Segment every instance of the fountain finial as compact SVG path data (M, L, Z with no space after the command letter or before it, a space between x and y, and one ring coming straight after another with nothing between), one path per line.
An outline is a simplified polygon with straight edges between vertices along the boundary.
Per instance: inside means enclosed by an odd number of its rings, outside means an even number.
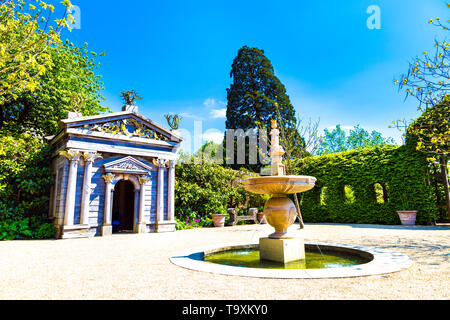
M272 126L271 124L272 129L277 129L277 121L275 120L271 120L272 124Z
M285 176L285 167L282 163L282 158L285 152L282 146L280 146L279 140L279 136L280 132L277 128L277 121L272 119L272 130L270 134L272 138L271 141L271 150L270 154L271 158L271 176Z

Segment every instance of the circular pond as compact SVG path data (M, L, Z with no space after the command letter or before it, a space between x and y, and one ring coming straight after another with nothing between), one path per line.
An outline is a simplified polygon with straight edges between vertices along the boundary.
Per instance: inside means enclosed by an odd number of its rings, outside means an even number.
M285 264L263 261L259 260L259 246L256 242L223 246L212 246L187 250L176 254L170 258L171 262L177 265L188 269L219 274L266 278L333 278L365 276L395 272L410 267L412 263L411 259L403 254L382 249L342 244L310 243L305 244L306 260Z
M278 269L314 269L333 268L344 267L363 264L369 262L373 259L373 255L365 255L346 252L333 251L326 248L321 248L315 245L306 245L305 251L306 259L287 263L279 263L260 259L260 252L257 246L250 248L245 248L222 251L208 253L203 255L203 261L224 265L249 268Z

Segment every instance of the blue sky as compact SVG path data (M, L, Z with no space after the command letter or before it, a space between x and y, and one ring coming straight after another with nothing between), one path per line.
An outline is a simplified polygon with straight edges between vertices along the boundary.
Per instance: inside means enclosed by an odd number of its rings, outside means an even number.
M409 61L424 51L432 51L435 38L442 37L437 28L428 24L428 20L435 17L448 18L445 1L439 0L414 0L282 1L247 0L207 1L157 1L129 0L125 2L100 0L72 0L80 9L80 28L63 34L78 46L87 41L92 52L105 52L106 56L99 58L101 65L97 73L103 75L105 104L113 111L121 111L120 92L127 89L136 89L144 99L138 103L140 113L165 126L164 114L175 113L184 115L181 127L193 133L194 121L200 121L204 137L214 137L214 131L221 132L225 129L226 88L231 84L230 68L239 48L245 45L263 49L275 68L275 73L285 86L292 103L301 117L320 121L320 129L329 128L339 124L344 127L359 125L368 130L376 130L399 141L399 131L387 128L392 121L403 118L414 118L418 116L415 99L404 101L404 93L399 93L392 81L407 71ZM369 29L366 23L370 16L366 11L370 5L378 5L381 13L381 29Z

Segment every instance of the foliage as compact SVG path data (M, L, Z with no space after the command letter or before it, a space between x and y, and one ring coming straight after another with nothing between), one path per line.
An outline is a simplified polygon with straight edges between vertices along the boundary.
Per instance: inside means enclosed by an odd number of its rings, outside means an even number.
M449 59L450 55L449 50L450 43L445 39L444 41L435 40L435 49L433 54L429 54L427 51L423 52L423 56L417 57L409 64L409 68L407 73L401 76L400 80L394 81L401 90L405 90L406 97L413 96L419 101L419 110L424 112L427 108L438 104L444 97L450 93L450 83L448 83L449 75ZM440 18L430 19L429 23L444 31L446 39L448 36L449 28L449 21L442 22ZM450 8L450 4L447 4L448 8Z
M302 212L305 222L323 222L373 224L401 224L396 212L397 207L405 205L405 197L409 200L408 209L418 210L417 224L426 224L433 223L436 218L435 197L432 188L428 182L427 161L425 156L410 146L401 147L386 145L307 158L300 160L297 164L297 174L313 176L317 178L316 188L301 195ZM383 186L383 197L388 201L377 201L377 184ZM346 190L346 186L351 187L352 191Z
M234 80L227 92L227 98L228 100L226 129L241 129L246 130L254 127L254 120L264 121L267 127L270 127L270 121L276 118L276 102L280 111L285 117L284 127L290 127L295 125L295 112L286 93L286 90L284 86L275 75L273 67L269 59L264 55L264 51L257 48L250 48L244 45L238 52L237 57L233 60L232 69L230 75Z
M227 90L227 112L226 129L241 129L245 131L255 128L255 120L268 129L271 125L271 120L277 119L280 113L282 121L281 125L294 133L293 140L297 145L301 146L301 138L297 135L296 126L295 110L291 103L284 86L274 73L274 69L269 59L264 55L264 51L257 48L251 48L247 46L242 46L233 62L230 75L233 79L231 86ZM260 167L250 166L246 166L257 171ZM235 169L242 166L231 166Z
M398 84L399 90L406 90L406 98L413 95L418 101L418 109L422 114L407 130L407 134L414 137L417 141L417 150L418 150L430 155L430 160L435 160L439 158L442 174L442 182L444 189L448 216L450 217L450 189L447 166L450 143L450 118L449 101L450 97L449 70L450 44L448 40L449 24L450 20L442 22L440 18L430 19L429 23L437 27L445 33L445 40L435 40L435 49L433 54L429 54L425 51L422 57L417 57L409 66L408 72L400 77L402 79L393 81ZM450 4L447 4L447 8L450 9Z
M0 136L0 239L15 239L48 237L52 232L45 219L48 211L50 187L52 183L49 165L51 150L41 139L25 133L22 137L18 138L10 136Z
M418 118L412 123L408 129L408 136L413 137L417 140L417 150L432 155L449 155L450 151L450 96L448 96L440 103L435 106L429 108Z
M53 223L43 220L35 222L34 227L31 228L35 230L33 233L33 238L36 239L50 239L55 238L56 233L56 229Z
M87 44L80 48L67 41L47 49L51 62L51 68L39 77L39 82L33 91L26 91L22 93L15 99L0 105L0 130L5 130L19 132L35 132L40 135L55 135L58 130L58 121L66 117L69 111L76 111L86 116L95 115L109 109L99 104L103 98L99 93L103 86L100 76L94 73L98 66L95 59L98 55L88 50Z
M200 220L199 226L209 226L211 222L210 218L212 214L226 212L227 208L235 207L239 208L260 207L265 205L266 197L253 194L246 192L243 187L241 181L246 178L256 174L244 169L237 171L219 165L213 162L197 162L192 158L187 161L179 163L176 168L175 200L176 214L180 227L188 221Z
M65 11L61 19L50 21L55 7L43 1L29 0L6 1L0 0L0 194L0 239L45 238L54 236L54 228L50 222L45 219L48 209L48 198L51 181L49 162L51 158L49 147L41 140L43 136L56 134L58 129L57 121L67 116L68 111L76 111L86 116L97 114L108 109L99 105L103 98L99 93L103 88L101 77L95 74L97 54L89 51L86 44L82 47L78 47L67 41L62 43L59 32L74 18L66 13L71 6L70 0L62 0Z
M39 85L41 76L52 67L52 60L48 51L51 46L56 45L60 42L59 32L73 19L72 15L67 15L67 11L71 6L70 0L66 0L62 2L65 8L62 18L52 22L51 17L54 11L54 6L45 2L36 0L26 1L21 0L13 1L1 0L0 5L0 105L16 100L23 92L34 92Z
M348 136L341 126L337 124L336 128L331 131L324 129L324 136L319 137L318 147L316 151L317 155L321 155L339 152L342 152L354 149L368 148L379 145L396 144L392 138L383 138L381 134L375 130L370 133L358 125L351 130L350 131Z
M419 104L418 109L423 114L408 129L408 134L414 135L418 140L417 149L426 153L430 153L440 155L446 155L449 153L450 139L450 94L449 72L450 44L448 41L449 20L443 23L440 18L430 19L429 23L444 31L446 40L440 41L435 39L435 49L433 55L425 51L422 57L417 57L411 62L407 73L401 76L400 80L394 80L400 90L405 90L406 98L411 96L416 98Z
M223 146L212 141L206 141L201 147L201 148L194 153L193 158L200 162L215 162L219 164L223 164Z

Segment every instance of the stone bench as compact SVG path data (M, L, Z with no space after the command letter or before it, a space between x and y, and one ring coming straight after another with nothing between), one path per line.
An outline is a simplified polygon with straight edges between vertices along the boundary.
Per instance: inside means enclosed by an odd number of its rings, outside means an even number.
M257 217L258 209L256 208L250 208L249 210L249 214L245 216L240 216L237 214L237 210L234 208L230 208L227 210L230 218L228 224L227 222L227 226L234 226L236 225L238 221L246 221L244 220L252 221L256 224L259 224Z

